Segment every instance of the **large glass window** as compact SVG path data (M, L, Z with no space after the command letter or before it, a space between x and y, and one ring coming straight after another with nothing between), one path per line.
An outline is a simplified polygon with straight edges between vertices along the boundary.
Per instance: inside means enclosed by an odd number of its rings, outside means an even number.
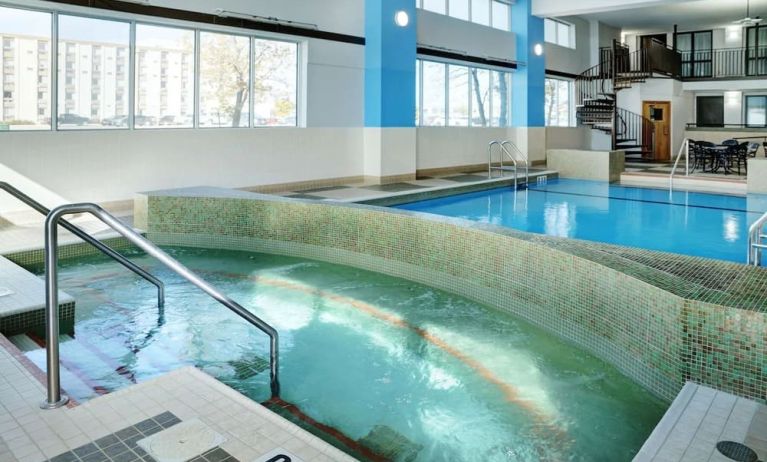
M52 14L11 8L0 7L0 43L2 47L0 58L0 83L3 98L0 107L0 130L29 130L50 129L51 108L52 104L51 97L51 55L52 49L51 28Z
M469 0L449 0L449 15L455 18L468 21L470 20L470 11Z
M194 90L195 68L194 31L190 30L138 24L136 28L136 60L135 107L134 124L136 128L159 127L192 127L194 123Z
M544 38L546 42L551 43L570 48L575 48L574 33L574 25L554 19L546 18L544 21Z
M767 75L767 26L762 25L747 28L746 41L747 45L747 53L746 57L747 61L747 75L752 76L760 76Z
M676 46L681 55L682 61L682 77L712 77L712 31L700 31L698 32L692 32L678 33L676 36Z
M126 22L112 21L65 15L58 15L58 116L57 121L59 129L94 128L128 128L129 96L130 24Z
M441 14L447 14L452 17L459 19L468 21L502 30L509 31L511 24L511 0L418 0L416 4L418 8Z
M422 124L425 126L445 126L445 116L446 105L445 98L446 93L445 88L446 81L445 76L445 64L427 61L424 61L422 70L423 76L423 105Z
M254 65L255 69L254 94L254 125L259 126L297 126L297 84L298 76L297 71L298 47L296 43L257 39L254 43Z
M422 60L417 61L417 108L416 123L425 126L468 126L481 127L510 125L511 93L511 74L507 72L452 64L447 64Z
M546 78L545 83L545 118L546 126L563 127L568 127L573 126L572 84L572 81L552 78Z
M247 127L249 123L250 63L250 41L249 37L203 32L200 35L200 93L199 126L204 127Z
M448 104L449 109L448 126L469 126L469 72L466 66L448 65L448 95L449 97Z
M767 95L760 95L756 96L745 96L745 111L746 125L750 127L763 127L767 126Z
M698 96L696 99L696 125L699 127L721 127L724 123L724 96Z

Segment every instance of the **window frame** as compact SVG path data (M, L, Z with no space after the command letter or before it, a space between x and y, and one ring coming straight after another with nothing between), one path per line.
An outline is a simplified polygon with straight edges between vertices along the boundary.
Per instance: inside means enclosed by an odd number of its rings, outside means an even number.
M743 108L743 118L744 126L748 128L767 128L767 94L751 94L747 95L744 95ZM761 99L764 101L765 113L765 123L760 125L758 124L750 124L748 119L749 107L749 99Z
M426 0L417 0L416 5L417 8L435 14L443 15L457 20L470 22L479 26L486 27L501 31L511 32L512 26L512 20L511 22L513 1L511 0L488 0L488 24L479 23L474 20L473 5L474 0L467 0L468 12L468 19L465 19L451 15L450 10L450 0L440 0L444 2L444 13L425 8L424 4ZM506 20L508 27L506 28L501 28L494 26L494 20L493 7L495 3L498 3L506 5L508 9L508 15Z
M8 4L0 2L0 6L11 9L31 11L51 15L50 48L50 67L48 96L50 109L50 127L38 129L14 129L6 132L54 132L63 131L72 132L136 130L134 122L136 105L136 26L143 25L190 30L194 32L195 40L194 60L193 125L184 127L145 127L138 130L184 130L206 128L228 129L233 127L200 127L199 122L199 36L201 32L244 36L250 38L251 52L256 39L296 44L295 90L296 110L295 125L265 126L254 125L252 102L248 105L250 114L247 127L236 127L253 129L264 128L305 128L306 93L304 82L306 72L304 55L308 38L261 31L250 33L242 28L209 24L202 24L191 21L172 19L155 19L135 14L115 11L103 14L91 14L82 7L71 5L58 5L49 7ZM75 130L58 128L58 52L59 48L58 15L74 16L99 20L125 22L130 24L128 60L129 83L128 88L128 126L115 128L91 127ZM250 94L255 86L253 60L251 56L250 71Z
M682 77L695 78L707 78L712 76L714 71L713 66L713 30L710 29L706 30L698 30L681 32L677 32L673 37L674 47L682 57L682 71L685 67L685 64L689 64L691 75L682 75ZM695 36L698 34L707 34L708 34L710 47L699 50L695 44ZM679 51L677 45L679 36L690 36L690 51ZM696 75L696 66L708 64L709 73ZM700 59L696 58L698 53L705 53L706 59Z
M577 49L576 38L576 26L569 22L554 18L544 18L544 42L567 48L574 50ZM555 29L555 35L553 42L545 37L545 23L547 22L554 23ZM567 45L561 44L559 28L560 24L567 27Z
M546 75L544 80L553 80L559 82L563 82L567 83L568 102L567 115L567 125L551 125L546 114L544 114L544 122L546 127L572 128L577 127L577 123L575 115L575 106L574 95L575 97L574 85L575 81L572 79L550 75ZM559 89L557 87L557 98ZM557 116L557 120L559 120L559 113ZM545 81L544 83L544 89L545 87ZM545 90L543 95L545 96ZM545 98L544 99L544 105L545 103Z
M435 57L418 55L416 63L416 75L418 79L417 85L420 90L417 94L416 106L417 110L416 128L436 127L447 128L508 128L513 126L512 114L513 90L513 69L509 69L495 66L480 66L470 63L457 60L441 59ZM444 91L445 104L444 109L445 125L424 125L423 111L424 93L423 86L424 82L422 66L424 62L431 62L444 65L445 80ZM467 91L468 95L468 105L467 109L468 119L467 125L450 125L450 66L463 67L467 69L468 79ZM487 125L478 125L473 123L474 102L474 86L472 75L472 69L488 71L488 100L484 105ZM507 125L503 126L497 125L492 125L494 119L493 108L493 87L496 73L504 73L508 78Z

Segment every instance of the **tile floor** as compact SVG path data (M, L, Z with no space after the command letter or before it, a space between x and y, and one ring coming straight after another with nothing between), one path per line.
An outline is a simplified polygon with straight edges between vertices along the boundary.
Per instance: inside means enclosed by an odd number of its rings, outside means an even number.
M730 462L735 459L725 457L717 448L717 442L728 441L744 444L762 460L767 460L767 407L758 403L707 387L688 382L679 394L633 461L636 462Z
M128 435L132 426L145 436L148 431L160 430L163 425L175 420L168 413L182 421L198 419L226 438L219 447L234 459L251 462L274 450L288 451L298 457L298 462L355 461L351 457L196 369L189 367L177 370L152 380L83 403L54 410L41 410L38 405L45 395L39 372L35 373L8 341L0 335L0 455L0 462L40 462L51 459L61 461L69 457L71 462L91 462L91 458L85 458L84 452L96 453L91 443L100 448L101 454L114 445L107 460L100 454L92 456L93 462L119 462L121 457L145 456L135 449L135 435ZM71 452L80 459L71 459ZM213 462L208 455L203 460Z

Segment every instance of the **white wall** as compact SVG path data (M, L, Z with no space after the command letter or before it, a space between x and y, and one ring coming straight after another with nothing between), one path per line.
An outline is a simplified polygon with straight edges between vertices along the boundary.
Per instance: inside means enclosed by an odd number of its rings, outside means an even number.
M576 15L590 13L656 6L657 5L679 3L692 0L622 0L618 1L614 0L581 0L577 1L569 0L530 0L532 3L532 11L534 15L545 17L552 17L568 15Z
M435 47L440 47L464 52L468 55L489 58L496 58L513 61L516 55L515 42L515 37L513 33L477 24L429 11L418 9L418 24L417 39L419 46L423 45Z
M592 130L590 128L581 126L582 127L546 127L546 149L567 149L586 150L591 149L591 134Z
M578 17L563 17L559 19L575 26L575 48L570 48L547 42L545 46L546 69L573 74L579 74L590 67L590 52L591 48L590 37L590 27L589 22Z
M265 128L261 129L186 129L158 130L18 133L14 132L3 133L0 151L0 164L7 168L0 170L0 180L16 183L19 175L69 201L112 201L130 199L135 192L167 188L200 185L240 187L361 175L363 170L362 145L362 130L357 128Z

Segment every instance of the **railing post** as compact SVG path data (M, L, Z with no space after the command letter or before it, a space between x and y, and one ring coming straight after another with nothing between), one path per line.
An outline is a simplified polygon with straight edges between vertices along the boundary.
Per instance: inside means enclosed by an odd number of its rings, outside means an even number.
M689 160L689 139L685 139L684 143L683 144L685 149L686 165L686 171L685 176L689 176L690 161Z
M46 288L45 292L46 302L46 356L47 378L47 399L39 406L44 409L54 409L64 406L69 402L69 398L61 393L59 349L59 316L58 293L57 260L58 246L57 231L57 224L59 216L57 213L50 213L46 219L45 224L45 274Z

